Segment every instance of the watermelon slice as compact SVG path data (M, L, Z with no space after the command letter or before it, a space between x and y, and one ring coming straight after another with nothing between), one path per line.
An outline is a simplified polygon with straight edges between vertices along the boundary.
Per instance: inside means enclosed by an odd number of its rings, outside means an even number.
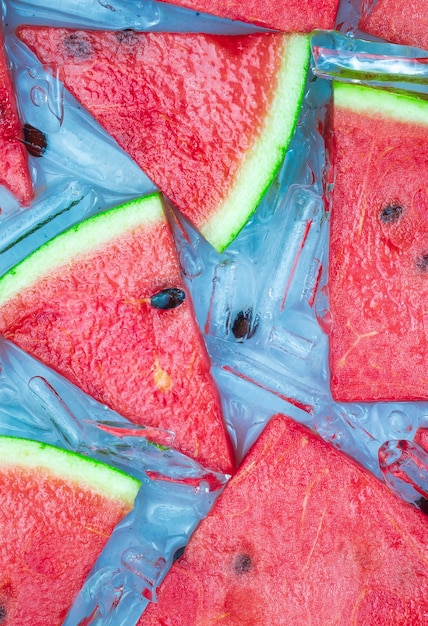
M22 125L19 118L13 83L5 50L3 33L0 28L0 149L1 155L0 178L0 184L7 188L23 206L29 205L33 197L33 187L28 162L28 155L24 143L24 137Z
M428 398L428 376L426 362L428 343L428 322L426 302L428 295L428 102L412 97L364 87L337 83L334 87L335 179L331 225L329 285L331 314L330 349L331 388L334 399L340 401L415 400Z
M253 23L257 25L279 30L286 33L308 33L316 29L334 29L339 0L284 0L280 2L273 0L266 0L262 2L258 0L247 0L240 2L233 0L161 0L172 4L234 20L239 20Z
M272 420L208 515L193 535L181 558L175 563L159 589L158 604L150 604L139 622L140 626L192 626L224 623L230 626L333 624L347 626L426 624L428 609L428 557L427 518L421 511L397 498L380 481L302 426L283 416L277 416Z
M1 529L0 542L0 623L4 626L41 626L61 624L74 599L117 523L131 510L140 485L139 481L117 470L85 457L38 442L3 436L0 440L0 525Z
M62 374L96 399L137 423L171 430L176 433L175 447L214 470L230 473L233 468L232 454L222 419L219 397L211 377L208 356L195 322L191 305L183 284L172 238L159 195L155 194L125 204L89 219L61 234L37 250L0 279L0 331L5 337Z
M60 66L64 83L70 91L146 172L154 182L219 251L223 250L242 228L256 207L278 168L294 131L301 106L309 61L309 40L307 36L287 36L269 33L239 36L229 36L198 34L83 31L57 28L22 26L17 34L37 55L43 63L54 63Z
M371 13L360 21L359 28L365 32L398 44L417 47L428 50L428 9L426 0L378 0Z

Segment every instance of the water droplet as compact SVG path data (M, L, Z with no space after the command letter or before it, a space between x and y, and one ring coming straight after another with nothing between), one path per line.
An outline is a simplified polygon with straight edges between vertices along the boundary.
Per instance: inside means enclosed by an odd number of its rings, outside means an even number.
M46 91L42 88L40 86L36 86L31 88L30 93L30 97L32 102L35 106L40 107L44 105L48 102L48 95Z
M393 410L388 414L387 418L391 432L396 436L403 436L407 433L411 432L412 428L412 418L406 413L402 411L397 410Z

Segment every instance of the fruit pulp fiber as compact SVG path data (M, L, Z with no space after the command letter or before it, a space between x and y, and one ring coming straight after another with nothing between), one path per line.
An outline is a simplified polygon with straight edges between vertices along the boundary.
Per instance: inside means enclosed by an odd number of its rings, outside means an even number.
M345 107L335 107L334 115L335 151L334 157L336 172L331 220L329 286L331 315L330 350L331 391L337 401L421 400L428 398L428 378L426 368L428 318L425 303L428 296L428 123L420 124L385 116L354 111Z
M139 622L139 626L193 626L212 625L223 622L229 626L255 626L261 624L306 626L310 624L347 626L425 624L428 607L428 547L425 514L399 499L379 480L301 425L284 416L276 416L271 421L192 538L160 587L157 602L149 605Z

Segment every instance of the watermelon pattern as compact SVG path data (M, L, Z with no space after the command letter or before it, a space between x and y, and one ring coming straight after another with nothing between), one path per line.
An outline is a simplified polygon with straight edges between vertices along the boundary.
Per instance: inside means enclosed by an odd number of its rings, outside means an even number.
M230 474L234 466L233 456L223 422L219 397L210 373L208 357L194 320L192 308L181 277L173 242L159 195L155 194L98 214L63 233L37 250L0 279L0 331L5 337L66 377L88 394L134 422L174 432L177 449L212 469Z
M160 588L158 602L149 606L139 622L140 626L199 626L224 622L231 626L265 624L285 625L332 624L363 626L373 624L396 626L404 624L422 625L426 623L428 580L426 573L428 550L426 518L420 511L396 498L383 484L302 426L283 416L276 416L272 420L193 537Z
M60 65L64 85L132 157L156 184L217 250L222 251L236 236L248 220L278 169L295 128L300 111L309 60L309 42L307 37L268 33L230 37L199 34L85 31L27 26L19 29L18 34L43 63Z
M428 208L428 105L423 100L362 87L337 83L334 92L334 117L336 176L332 208L329 275L331 315L330 348L331 385L333 396L340 401L411 400L428 398L428 381L425 362L427 346L425 303L428 293L428 284L424 261L428 237L427 216Z
M103 464L52 446L29 440L0 436L0 478L1 492L0 523L2 531L0 541L0 609L1 623L5 625L38 626L63 623L69 607L116 525L131 511L140 486L139 481Z
M287 416L273 417L238 469L223 420L221 403L209 372L210 364L180 272L173 240L158 195L133 201L80 224L52 240L0 278L0 333L135 423L175 430L174 446L204 466L233 476L186 548L154 563L142 597L155 600L142 615L139 625L178 626L336 625L340 626L427 624L428 552L424 496L418 500L419 509L398 499L376 478ZM275 179L296 127L308 82L315 82L310 69L310 31L335 28L340 0L290 2L175 0L175 6L281 31L229 37L214 35L124 30L88 30L20 25L17 33L47 67L59 66L65 86L134 159L220 254L247 223L262 198L272 199L283 180ZM414 97L354 86L334 84L334 198L331 216L329 311L318 319L317 298L323 268L317 256L309 271L315 275L302 286L302 294L329 337L330 390L335 402L352 402L376 403L427 399L425 314L427 255L427 103ZM62 623L73 597L61 593L62 576L84 547L63 555L41 522L30 542L2 507L5 549L10 551L10 535L24 575L13 579L7 555L0 580L0 623L4 625ZM390 41L426 48L426 12L417 0L405 3L380 0L359 27ZM31 202L32 192L20 126L15 125L3 148L5 156L11 145L21 148L9 160L4 180L23 206ZM29 614L14 613L14 600L25 596L29 570L38 584ZM99 605L78 624L90 626L107 608L107 588L100 591ZM253 309L245 308L237 316L245 330L231 333L243 344L255 334L245 329ZM62 599L49 618L37 608L38 591L44 600L56 595ZM280 346L283 354L300 347L299 331ZM299 254L303 252L314 219L310 216L304 225ZM305 184L312 192L317 174L307 162ZM155 555L159 539L166 552L167 532L154 528ZM232 410L243 417L249 433L258 420L248 426L244 407L231 401ZM179 513L172 503L161 512L167 524ZM294 287L300 256L295 259L286 288ZM111 530L99 532L88 522L84 532L102 535L97 551ZM28 547L32 541L43 545L31 564ZM1 84L10 99L12 87L6 70ZM117 12L115 0L98 4L113 14ZM426 449L426 432L421 429L415 439ZM309 133L315 142L323 131L321 123ZM199 480L183 479L185 485L201 489ZM76 594L85 576L81 571L72 591ZM6 482L2 492L14 495L15 487ZM162 566L165 579L157 590L157 577ZM147 479L167 480L154 470ZM182 93L190 93L181 112ZM261 352L266 346L256 334ZM349 406L352 418L360 412ZM151 113L143 120L142 108Z
M428 51L428 14L425 0L378 0L372 10L360 21L359 28L364 32L386 40L393 43L421 48Z

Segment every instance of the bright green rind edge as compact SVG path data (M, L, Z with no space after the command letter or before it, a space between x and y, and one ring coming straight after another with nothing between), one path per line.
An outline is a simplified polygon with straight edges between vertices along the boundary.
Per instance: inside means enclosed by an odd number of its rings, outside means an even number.
M9 300L23 290L49 274L53 269L64 266L80 255L85 254L101 249L108 243L139 226L157 222L165 219L161 197L158 192L144 197L130 201L101 213L96 214L63 232L44 244L11 269L0 278L0 306L4 305Z
M428 126L428 101L419 98L411 95L393 92L371 87L333 81L334 106L337 107L351 110L357 113L373 117L379 117L379 115L401 122L410 123Z
M86 487L112 501L121 501L132 509L136 496L141 486L140 481L115 468L109 466L99 461L51 445L36 441L8 436L0 436L0 469L10 466L38 471L45 470L52 476L75 484L81 488Z
M218 252L222 252L235 238L254 212L279 169L296 127L304 94L310 58L310 37L305 35L290 35L286 44L282 66L278 76L278 86L268 114L266 118L264 128L259 138L243 160L234 185L223 202L208 222L200 227L201 233Z

